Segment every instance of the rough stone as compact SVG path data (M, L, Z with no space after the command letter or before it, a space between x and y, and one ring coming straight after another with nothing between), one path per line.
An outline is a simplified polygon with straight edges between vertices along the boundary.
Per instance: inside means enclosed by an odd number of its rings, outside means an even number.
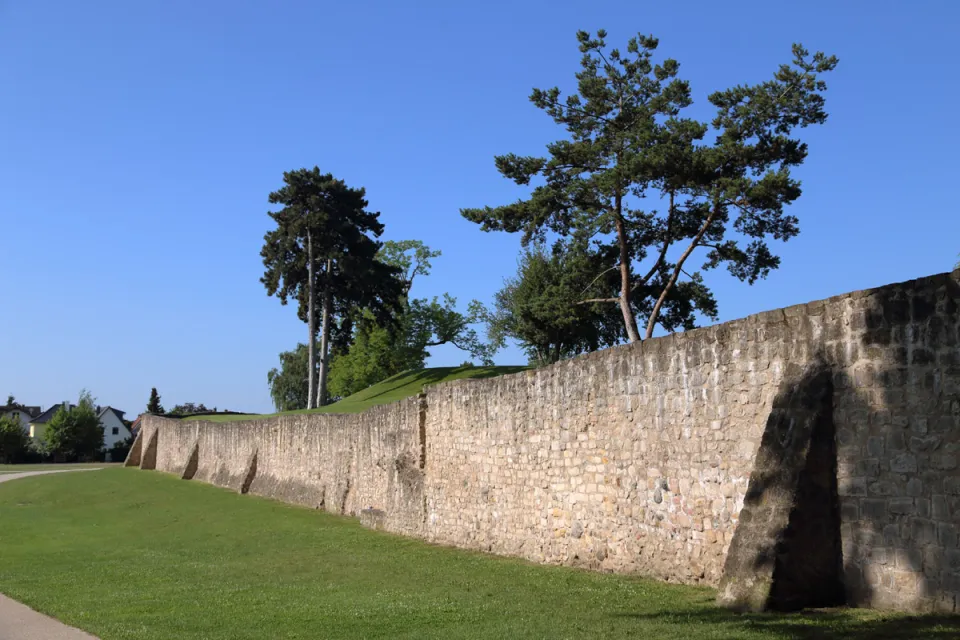
M833 552L812 547L816 537L788 514L813 512L812 522L834 522L809 504L809 495L825 495L840 524L826 539L843 547L846 600L851 605L907 610L953 605L960 590L959 572L897 569L891 558L910 558L952 538L960 512L960 366L955 365L960 325L960 271L878 288L593 353L520 374L427 386L424 395L352 415L314 414L215 424L144 416L136 449L140 468L181 474L196 449L194 479L273 498L359 517L364 509L381 510L383 529L440 543L552 563L647 575L681 583L719 585L729 558L737 554L723 592L740 594L749 607L765 608L784 591L787 575L799 594L811 584L795 564L776 572L776 543L812 551L819 576ZM824 460L808 470L807 462L822 455L810 445L820 415L835 432L832 472ZM813 409L829 397L829 410Z

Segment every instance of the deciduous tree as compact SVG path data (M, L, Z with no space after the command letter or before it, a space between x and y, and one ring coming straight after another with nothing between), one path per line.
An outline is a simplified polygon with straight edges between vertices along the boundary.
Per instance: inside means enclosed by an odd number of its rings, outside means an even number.
M180 416L206 412L210 411L203 403L197 404L190 402L176 405L168 414L172 416Z
M6 416L0 416L0 462L7 464L14 464L22 461L27 452L29 441L28 436L19 420ZM13 403L8 401L8 406Z
M470 311L463 313L457 310L457 300L448 294L431 298L411 298L410 293L415 280L430 273L432 259L440 256L442 252L432 250L420 240L386 241L378 256L379 260L396 268L401 275L402 303L400 311L386 322L366 310L357 317L353 343L333 359L331 367L331 389L336 396L344 397L403 371L423 367L432 347L451 344L488 364L492 364L492 352L488 345L484 344L471 326L479 320Z
M77 406L69 409L61 407L47 425L43 437L47 451L54 457L69 461L96 457L104 448L104 432L97 416L95 401L89 392L82 391Z

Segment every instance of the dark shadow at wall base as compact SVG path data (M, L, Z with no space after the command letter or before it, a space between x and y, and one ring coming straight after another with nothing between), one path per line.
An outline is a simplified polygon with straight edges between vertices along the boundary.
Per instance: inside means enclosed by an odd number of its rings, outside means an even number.
M181 478L187 480L192 480L197 473L199 460L199 442L196 442L191 449L191 453L185 466Z
M241 494L246 494L248 493L257 473L257 465L258 451L254 451L254 452L247 461L246 470L243 480L237 491Z
M819 413L811 436L804 469L800 472L796 489L794 507L790 514L789 521L778 546L767 608L776 611L798 611L805 608L835 607L845 604L846 599L843 581L843 567L840 508L838 493L836 431L833 421L832 388L830 383L825 405Z
M156 470L156 465L159 433L159 429L155 429L151 435L148 442L144 448L140 465L140 470Z
M829 368L821 358L804 368L794 365L789 368L773 404L761 442L733 542L726 560L717 603L739 611L794 611L809 607L824 607L845 604L837 474L837 451L833 418L833 377Z

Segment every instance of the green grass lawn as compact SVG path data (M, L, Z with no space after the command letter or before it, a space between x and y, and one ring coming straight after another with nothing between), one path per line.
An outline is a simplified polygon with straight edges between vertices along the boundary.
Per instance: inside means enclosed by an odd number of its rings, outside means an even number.
M650 580L546 566L440 547L362 528L354 520L232 492L154 472L117 468L88 473L61 474L18 480L0 485L0 591L106 640L124 638L272 639L277 638L620 638L680 639L945 638L960 638L960 618L908 617L864 611L833 610L796 615L738 615L713 607L713 590L661 584Z
M431 368L401 373L334 403L318 409L287 412L292 414L313 413L353 413L360 412L374 406L394 402L418 394L426 384L432 384L466 378L488 378L522 371L528 368L524 366L492 366L488 367L453 367ZM280 414L258 415L224 415L204 416L199 419L221 422L241 420L245 419L271 417ZM187 420L199 418L184 418Z

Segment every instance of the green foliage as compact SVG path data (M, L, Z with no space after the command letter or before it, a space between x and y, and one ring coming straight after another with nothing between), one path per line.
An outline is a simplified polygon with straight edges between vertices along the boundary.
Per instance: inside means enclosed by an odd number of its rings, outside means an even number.
M329 386L331 396L337 399L346 397L400 372L424 367L424 349L418 349L407 341L408 316L402 315L393 325L386 327L379 325L367 311L357 326L354 341L346 352L339 353L332 358Z
M19 420L6 416L0 416L0 463L11 464L23 462L28 453L29 437Z
M156 388L152 388L149 400L146 409L148 413L155 415L161 415L166 412L160 403L160 396L158 393Z
M583 299L610 295L610 291L616 289L615 279L611 274L598 278L593 275L602 270L596 255L590 252L584 243L563 244L558 242L550 253L539 243L523 252L516 276L506 281L504 287L496 294L492 311L475 306L475 313L487 323L488 339L498 347L502 347L508 337L517 340L528 355L532 364L542 365L581 353L616 344L621 335L622 321L609 305L595 303L580 304Z
M177 405L169 412L170 417L201 413L210 411L203 403L197 404L190 402Z
M88 392L82 391L77 406L70 409L61 407L47 425L44 435L45 446L48 453L56 459L71 461L95 458L104 449L104 433L96 412L95 401Z
M265 270L261 280L270 296L276 295L284 305L292 298L298 301L298 316L308 324L308 345L316 344L317 316L326 312L331 319L320 344L344 347L352 335L351 316L357 308L366 308L386 322L397 307L403 292L398 269L376 259L381 245L376 239L384 232L378 213L365 210L368 205L363 188L353 188L314 167L284 173L284 186L269 195L270 203L283 205L281 210L267 214L276 222L276 228L265 234L261 253ZM312 401L310 396L314 374L309 364L307 368L308 406ZM325 388L319 391L319 404L325 403ZM321 352L319 360L322 369L328 355ZM320 386L326 383L321 374Z
M318 291L330 290L333 296L334 315L341 317L357 306L390 312L396 303L398 270L375 259L382 244L373 239L382 235L384 228L379 219L379 212L368 212L364 188L352 188L329 174L321 174L318 167L283 173L285 186L269 195L270 204L283 204L282 210L267 213L276 223L276 228L265 234L261 253L265 270L261 280L269 295L278 297L284 305L291 299L298 301L298 315L304 322L309 318L306 237L310 234L315 263L319 265L315 278ZM333 262L331 270L326 272L325 264L328 259Z
M134 436L132 435L122 440L115 442L109 450L111 462L119 462L125 460L134 441Z
M480 340L476 332L470 325L479 321L474 312L464 314L456 310L456 299L448 294L430 299L410 299L409 294L416 276L429 275L432 259L440 256L441 252L432 250L420 241L385 242L378 256L379 260L396 268L401 275L403 294L401 311L386 323L367 310L362 311L357 321L353 343L347 349L334 357L331 364L330 390L333 397L346 397L400 372L424 367L430 347L452 344L488 365L492 364L492 349Z
M308 353L307 346L299 343L293 351L283 352L278 355L281 363L280 368L273 368L268 372L267 377L271 398L276 409L280 412L307 409L308 397L307 379L308 375Z
M604 270L618 271L619 292L598 302L620 304L627 339L639 340L636 317L646 318L648 338L658 323L668 331L695 326L696 313L716 317L716 302L698 270L690 274L683 266L697 248L703 250L703 272L725 264L732 275L751 284L779 266L779 258L772 254L766 239L787 240L798 233L798 220L783 209L800 196L800 185L789 172L806 158L807 146L789 135L794 129L825 122L822 73L833 70L837 59L793 45L793 65L782 65L771 80L712 93L708 99L718 110L710 125L680 115L692 102L689 84L678 77L679 65L673 58L654 63L658 39L642 35L630 40L625 53L607 49L603 30L594 38L582 31L577 35L582 55L577 92L561 100L560 89L534 90L529 99L567 131L568 138L548 145L549 157L496 156L499 173L520 185L530 185L536 176L539 182L528 199L504 206L462 209L462 215L485 229L522 233L524 245L553 233L583 241L589 238ZM709 132L713 143L703 142Z

